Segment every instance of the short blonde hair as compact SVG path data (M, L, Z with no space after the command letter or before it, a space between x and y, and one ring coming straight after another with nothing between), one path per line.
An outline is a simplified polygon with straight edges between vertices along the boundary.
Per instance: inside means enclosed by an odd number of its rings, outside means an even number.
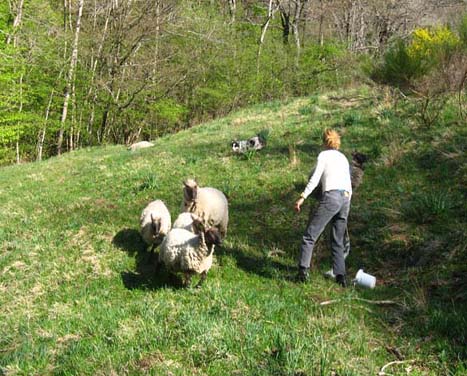
M329 149L334 149L338 150L340 147L341 142L340 139L340 135L335 130L331 129L326 129L323 134L323 142L325 146Z

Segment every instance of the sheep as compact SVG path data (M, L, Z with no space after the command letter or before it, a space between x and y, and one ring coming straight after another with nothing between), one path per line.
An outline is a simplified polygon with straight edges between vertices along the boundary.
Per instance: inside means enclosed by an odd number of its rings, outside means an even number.
M139 149L146 148L154 146L154 144L150 142L146 141L142 141L134 143L127 149L133 152L134 151Z
M194 179L189 179L184 182L184 188L183 190L184 198L181 211L193 213L202 218L207 222L205 224L211 227L216 227L219 229L222 239L226 237L229 217L228 210L228 203L227 199L223 193L215 188L207 187L199 187L197 183Z
M182 228L172 228L162 242L159 255L159 263L162 263L169 271L174 273L181 272L184 274L184 285L189 287L193 274L200 274L200 279L196 287L201 287L207 277L207 273L212 266L214 249L215 245L221 244L221 240L219 230L213 226L208 228L204 225L205 221L193 213L193 224L198 234L194 233Z
M170 231L171 225L171 218L170 213L162 200L156 200L149 203L142 212L140 219L140 232L143 239L151 248L151 253L161 243L166 234Z
M193 225L193 221L192 214L188 212L184 212L180 214L179 215L175 221L172 226L172 229L179 228L184 229L191 232L195 233L195 229Z

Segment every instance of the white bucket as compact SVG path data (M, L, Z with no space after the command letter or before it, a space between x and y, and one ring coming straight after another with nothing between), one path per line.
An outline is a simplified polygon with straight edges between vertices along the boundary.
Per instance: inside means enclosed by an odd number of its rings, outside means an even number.
M374 288L376 283L376 277L373 276L364 272L363 269L359 269L355 277L354 281L357 285L368 288Z

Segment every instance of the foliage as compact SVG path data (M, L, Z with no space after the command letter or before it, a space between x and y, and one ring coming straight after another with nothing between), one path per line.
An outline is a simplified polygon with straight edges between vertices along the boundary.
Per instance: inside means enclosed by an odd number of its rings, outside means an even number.
M345 33L340 24L338 33L330 28L318 31L312 18L312 2L290 2L274 13L261 46L259 41L268 11L267 2L239 2L233 15L230 2L158 2L156 7L152 1L103 1L98 8L86 3L81 22L78 50L78 64L71 80L73 84L66 123L61 121L66 82L69 78L70 51L77 21L77 2L70 2L68 8L55 1L24 1L23 18L17 30L13 30L13 22L19 2L11 1L0 5L0 29L3 36L15 32L15 43L7 44L7 38L0 39L0 118L4 142L2 146L14 150L18 141L20 161L30 161L37 157L38 141L44 134L43 158L55 155L58 132L63 127L66 150L107 143L130 143L139 139L152 139L190 127L206 120L222 116L245 105L309 94L318 89L340 88L367 80L358 67L371 59L372 54L351 52L348 46L372 40L381 48L389 36L398 33L394 15L388 9L382 9L389 23L381 29L381 39L374 33L372 23L380 19L367 19L363 38ZM415 90L427 96L426 90L421 90L431 82L447 82L435 74L422 82L427 73L435 67L445 67L443 75L452 77L451 88L459 81L454 67L464 65L464 54L455 46L465 39L461 21L457 33L446 28L416 28L411 40L394 44L372 75L379 81ZM300 32L300 47L292 42L293 6L305 5L297 24ZM342 16L357 9L352 6L334 14L332 6L323 8L323 23ZM34 119L20 126L21 132L13 136L14 119L20 111L25 118ZM379 3L372 1L364 16L376 17ZM286 31L285 12L289 12L290 23ZM430 92L430 105L438 101ZM12 160L0 158L0 164L7 164ZM358 37L354 44L347 42L354 37ZM424 116L429 120L437 116Z
M407 48L407 52L412 58L421 60L438 62L442 59L438 55L441 53L447 53L456 49L460 42L460 38L446 26L441 26L430 29L426 28L418 28L413 31L411 41Z
M418 192L412 195L403 205L403 213L407 220L422 224L430 223L437 221L446 220L446 216L450 214L454 208L458 206L458 205L448 192L433 190L428 192Z
M467 52L462 46L462 21L457 34L447 27L441 26L430 28L419 28L415 29L409 41L399 40L388 51L384 56L383 61L373 66L371 73L372 77L375 81L394 86L402 90L405 95L409 94L417 109L415 115L420 124L426 128L438 124L440 117L453 92L458 92L458 112L462 118L464 111L463 99L466 73L461 67L467 63Z
M460 23L459 24L458 29L459 37L460 41L464 48L467 48L467 14L465 14L462 18Z
M379 65L375 66L372 74L372 78L377 81L393 85L402 89L406 89L409 88L415 78L422 76L428 69L424 60L419 56L410 54L404 41L400 39L395 42L384 55L383 62Z
M153 121L157 126L163 130L166 129L179 129L186 122L186 118L189 110L184 106L169 98L165 98L158 101L151 107L152 115L149 121ZM164 135L164 130L159 133Z

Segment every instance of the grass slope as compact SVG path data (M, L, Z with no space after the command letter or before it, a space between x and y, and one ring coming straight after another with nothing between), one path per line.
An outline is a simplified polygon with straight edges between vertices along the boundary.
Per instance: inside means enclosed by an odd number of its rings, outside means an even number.
M397 108L382 94L365 87L356 90L257 106L156 141L155 147L132 153L121 145L82 150L38 163L0 169L0 375L68 375L375 375L389 362L387 374L466 374L465 267L466 263L465 212L465 155L466 136L464 127L446 117L444 125L432 130L420 129L410 115L410 108ZM312 282L301 286L293 281L299 244L307 219L307 209L298 216L292 209L318 154L322 129L328 126L336 127L343 133L343 152L358 150L370 156L363 183L353 198L350 227L353 249L347 263L350 277L362 266L379 279L376 290L367 291L351 288L344 290L321 275L330 265L326 239L321 239L314 254ZM228 194L231 212L229 234L202 289L181 289L179 280L162 272L157 274L137 232L140 210L154 198L164 199L175 219L181 204L183 179L195 176L202 185L217 187ZM267 127L270 131L267 149L244 157L230 154L230 141L235 138L246 138ZM377 305L367 301L393 299L395 305ZM326 300L338 300L328 305L319 305Z

